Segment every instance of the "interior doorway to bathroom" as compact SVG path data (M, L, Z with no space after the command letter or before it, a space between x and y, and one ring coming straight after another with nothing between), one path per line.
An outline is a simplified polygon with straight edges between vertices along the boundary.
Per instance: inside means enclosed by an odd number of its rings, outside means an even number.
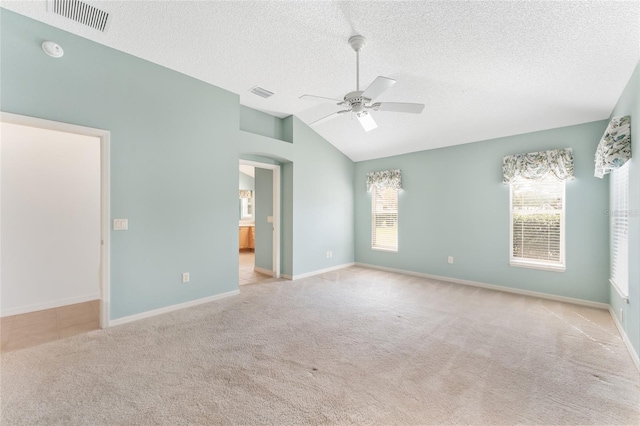
M238 206L239 228L239 284L244 285L264 282L280 276L280 232L279 228L280 184L280 165L244 160L240 160L239 167L239 199Z

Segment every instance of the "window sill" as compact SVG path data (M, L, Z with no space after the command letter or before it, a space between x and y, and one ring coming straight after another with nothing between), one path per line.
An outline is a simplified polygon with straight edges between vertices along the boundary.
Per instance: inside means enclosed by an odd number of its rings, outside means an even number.
M624 294L624 293L615 283L612 279L609 279L609 282L611 285L616 291L621 298L622 299L628 304L629 304L629 296Z
M371 247L372 250L376 251L389 252L396 253L399 251L396 249L390 249L374 247Z
M543 270L547 271L556 272L565 272L566 268L565 265L544 263L543 262L525 261L513 260L513 258L510 262L510 266L515 267Z

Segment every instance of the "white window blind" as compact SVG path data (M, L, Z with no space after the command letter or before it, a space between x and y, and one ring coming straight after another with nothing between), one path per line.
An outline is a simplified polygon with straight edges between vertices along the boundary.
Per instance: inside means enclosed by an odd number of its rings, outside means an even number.
M374 186L372 193L372 248L381 250L398 251L398 190L390 187L384 190L380 190Z
M623 166L613 171L610 176L610 209L609 213L610 219L610 254L611 282L620 292L623 297L628 296L628 260L629 240L628 236L629 214L629 162L626 162Z
M511 248L510 265L553 270L565 270L564 249L564 212L565 182L550 176L540 179L526 179L520 178L510 184L511 192Z

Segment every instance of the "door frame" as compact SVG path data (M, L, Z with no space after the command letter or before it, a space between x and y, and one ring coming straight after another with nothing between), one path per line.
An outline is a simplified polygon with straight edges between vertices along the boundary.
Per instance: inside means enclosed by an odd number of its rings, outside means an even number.
M272 182L273 188L273 221L272 270L274 278L280 278L281 250L281 240L280 236L281 222L280 202L281 198L281 168L280 164L275 164L239 159L239 164L251 166L259 168L268 169L273 172L273 178Z
M109 327L110 311L110 132L106 130L81 126L77 125L10 113L0 111L0 122L50 130L86 136L98 137L100 141L100 230L101 238L99 275L100 297L100 329Z

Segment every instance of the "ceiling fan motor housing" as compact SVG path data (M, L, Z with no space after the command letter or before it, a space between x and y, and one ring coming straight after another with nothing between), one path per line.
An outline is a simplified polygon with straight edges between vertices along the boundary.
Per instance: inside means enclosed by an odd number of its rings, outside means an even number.
M344 100L341 104L351 107L352 111L357 113L363 111L365 108L367 103L371 101L371 99L365 98L361 96L364 91L355 91L349 93L345 95Z

